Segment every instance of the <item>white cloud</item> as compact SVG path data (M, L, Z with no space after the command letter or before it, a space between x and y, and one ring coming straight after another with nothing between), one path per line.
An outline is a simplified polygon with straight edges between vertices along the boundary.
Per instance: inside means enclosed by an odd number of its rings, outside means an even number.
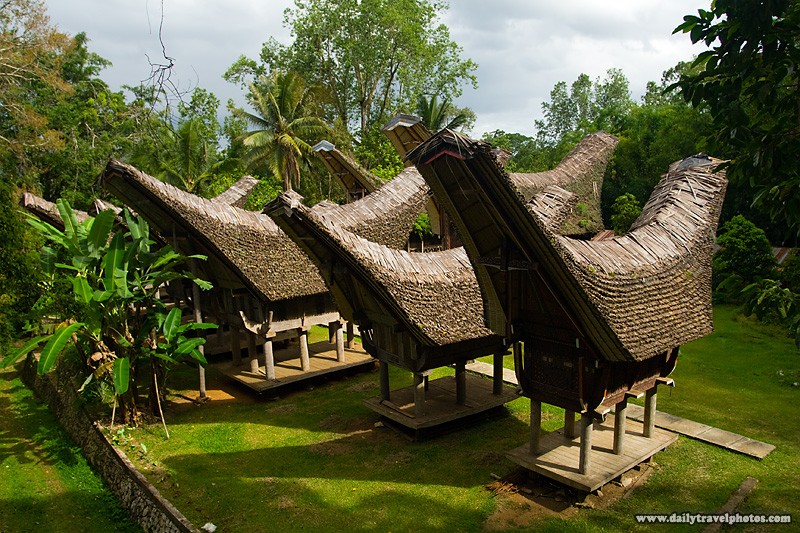
M478 90L467 87L457 104L470 106L478 116L474 135L497 129L533 134L533 120L541 115L541 103L547 99L554 84L562 80L571 82L582 72L598 78L610 67L621 68L629 79L635 97L642 95L647 81L660 79L661 73L679 61L690 59L694 52L686 35L670 35L685 15L707 6L711 0L616 0L608 3L595 0L451 0L449 10L442 19L450 28L452 38L464 48L464 57L478 62ZM215 93L223 103L230 97L241 102L241 90L223 80L221 76L240 55L256 58L263 44L271 35L282 42L289 42L289 31L283 27L283 10L292 5L292 0L228 0L224 2L203 0L163 0L164 12L163 40L169 56L176 59L173 80L184 90L199 85ZM51 21L70 35L84 30L90 39L90 50L113 62L114 66L102 75L114 87L137 84L151 73L146 54L155 62L163 62L158 35L162 0L46 0Z

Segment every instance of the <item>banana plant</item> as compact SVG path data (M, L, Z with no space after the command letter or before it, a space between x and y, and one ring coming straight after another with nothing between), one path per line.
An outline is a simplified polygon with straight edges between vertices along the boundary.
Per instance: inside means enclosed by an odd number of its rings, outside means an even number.
M155 377L163 365L172 365L182 361L206 362L199 348L204 342L203 336L191 337L193 331L217 327L208 323L182 323L180 308L171 308L158 297L159 290L170 282L189 280L206 291L212 285L187 271L186 263L191 260L205 260L201 255L183 256L168 246L155 248L147 222L132 215L126 208L121 218L111 209L79 222L67 201L58 200L56 204L64 224L63 231L30 215L28 221L48 241L42 252L44 270L54 278L60 276L70 281L77 311L57 325L53 333L36 336L0 362L0 367L7 366L32 351L42 347L37 370L41 375L51 370L68 343L73 342L84 357L89 371L83 387L95 379L109 380L120 400L125 421L136 424L139 416L137 405L137 364L149 360ZM158 382L154 379L150 394L158 394ZM66 257L70 262L58 262L57 257Z

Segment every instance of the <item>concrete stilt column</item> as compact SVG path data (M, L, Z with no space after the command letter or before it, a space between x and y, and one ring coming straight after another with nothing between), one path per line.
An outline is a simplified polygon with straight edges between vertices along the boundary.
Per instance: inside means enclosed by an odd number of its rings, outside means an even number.
M389 368L389 364L383 361L379 361L379 368L380 384L381 396L382 400L390 401Z
M493 395L500 395L503 390L503 353L494 353L493 356Z
M464 405L466 402L466 378L465 361L460 361L456 363L455 369L456 391L456 399L458 405Z
M594 425L592 417L588 414L585 413L581 415L581 428L580 449L579 472L584 475L588 472L590 465L590 456L592 444L592 434Z
M265 371L267 380L275 380L275 369L274 356L273 345L272 340L268 338L264 345L264 349Z
M621 400L614 409L614 453L620 455L625 445L625 425L628 420L628 400Z
M573 439L576 435L575 426L575 412L571 410L565 410L564 417L564 434L565 438L569 439Z
M348 321L346 327L347 337L346 342L346 346L348 349L352 349L354 345L354 327L352 322Z
M653 435L657 400L657 385L646 391L645 396L644 426L643 433L644 437L650 437Z
M302 371L306 372L310 370L309 348L308 345L308 332L300 328L299 333L300 355Z
M531 399L530 404L530 453L533 455L538 455L539 451L542 415L541 402L533 399Z
M342 324L337 321L335 332L335 343L336 347L337 361L341 363L345 363L344 338Z
M425 407L425 376L423 374L414 372L414 383L415 417L423 417L426 411Z

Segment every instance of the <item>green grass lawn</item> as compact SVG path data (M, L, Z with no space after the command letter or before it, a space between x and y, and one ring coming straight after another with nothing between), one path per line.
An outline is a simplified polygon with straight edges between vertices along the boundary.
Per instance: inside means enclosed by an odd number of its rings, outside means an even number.
M118 437L124 448L166 497L199 527L210 520L220 531L484 531L491 514L509 502L485 489L494 474L504 475L516 469L503 453L526 442L528 431L528 400L521 398L507 405L508 415L415 444L387 428L375 428L378 417L364 407L360 400L379 394L376 371L294 392L274 401L260 400L209 370L209 390L222 389L233 396L199 405L179 401L177 394L195 397L196 372L177 372L170 377L175 390L166 412L171 436L167 441L159 424L126 431ZM799 380L800 356L780 330L738 318L732 308L720 307L715 310L715 334L685 347L674 375L677 388L660 390L659 409L777 445L777 450L761 461L682 437L676 444L655 457L655 471L645 484L604 510L582 509L569 513L569 518L542 518L518 529L522 531L616 531L647 530L634 522L635 512L712 512L718 510L748 475L761 481L739 510L762 513L792 513L800 521L796 468L800 463L800 423L797 410L800 388L791 385ZM550 407L545 410L543 426L548 431L561 426L561 410ZM392 387L397 388L411 383L410 374L392 369ZM658 531L699 530L703 528L658 526Z
M87 464L79 449L72 445L46 406L38 402L20 380L13 368L0 370L0 532L64 532L87 531L117 532L139 531L129 520L124 510Z

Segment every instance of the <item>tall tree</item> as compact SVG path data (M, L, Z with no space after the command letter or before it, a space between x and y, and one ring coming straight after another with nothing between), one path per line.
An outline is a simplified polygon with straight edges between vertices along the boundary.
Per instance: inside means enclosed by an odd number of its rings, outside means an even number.
M436 0L296 0L294 7L285 12L285 24L293 31L294 43L284 47L273 40L266 42L262 50L260 64L242 57L227 73L228 80L242 82L272 69L293 70L304 75L310 83L323 87L327 91L326 120L332 124L339 124L361 136L367 134L373 124L383 122L391 114L402 109L412 109L420 94L437 94L448 100L459 96L464 82L476 86L475 63L460 58L461 48L451 40L448 28L439 22L439 13L447 7L447 3Z
M754 203L769 212L773 219L783 222L796 236L800 234L800 95L800 4L793 0L715 0L709 10L699 9L697 15L687 15L674 32L682 31L690 34L692 42L704 42L709 49L699 54L694 63L699 71L685 73L675 85L682 90L684 97L695 104L707 103L714 122L714 139L731 147L729 177L738 182L749 181L756 189Z
M314 91L306 85L302 77L294 72L281 73L276 71L268 78L263 80L257 85L251 85L249 98L251 105L256 109L254 114L239 108L233 110L234 114L247 120L254 128L244 136L243 141L247 150L244 157L248 169L266 168L282 182L285 190L300 186L300 166L312 155L311 144L321 139L328 129L325 123L316 113L318 104L314 98Z
M422 121L429 130L433 132L437 132L445 128L456 130L463 130L468 129L474 124L475 118L474 112L467 108L463 109L455 107L449 99L445 98L440 101L437 95L433 95L429 97L425 95L418 96L416 112L422 119Z

